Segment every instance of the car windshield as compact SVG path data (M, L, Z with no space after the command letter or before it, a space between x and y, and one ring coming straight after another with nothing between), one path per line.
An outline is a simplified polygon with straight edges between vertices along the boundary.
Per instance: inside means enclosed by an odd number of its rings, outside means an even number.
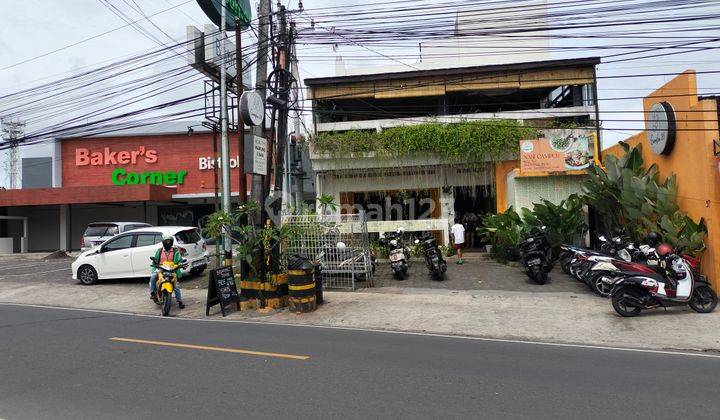
M197 229L188 229L190 230L181 231L175 234L175 236L179 243L186 243L186 244L199 242L201 238L200 234L198 233Z
M111 231L109 234L117 234L117 227L113 225L104 224L102 225L89 225L86 229L84 236L105 236L109 229Z

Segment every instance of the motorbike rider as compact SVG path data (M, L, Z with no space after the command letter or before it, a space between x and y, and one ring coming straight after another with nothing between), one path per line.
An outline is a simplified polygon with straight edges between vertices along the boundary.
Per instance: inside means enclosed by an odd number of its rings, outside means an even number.
M174 246L174 236L167 234L162 237L162 247L157 250L154 257L155 262L160 265L164 262L169 261L179 266L182 259L179 249ZM150 293L150 297L153 302L159 303L156 293L157 291L157 284L158 274L154 266L151 266L151 277L149 283ZM180 309L183 309L185 306L182 301L182 294L181 294L179 281L177 281L174 288L174 292L176 300ZM176 278L179 280L182 275L182 269L179 267L175 270Z

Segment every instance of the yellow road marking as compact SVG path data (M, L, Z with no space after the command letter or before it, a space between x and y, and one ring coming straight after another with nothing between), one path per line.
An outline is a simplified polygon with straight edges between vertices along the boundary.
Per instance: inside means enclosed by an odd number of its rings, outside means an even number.
M163 346L181 348L199 350L203 350L243 354L255 356L279 358L295 360L309 360L309 356L296 355L279 353L263 352L248 350L222 347L206 346L167 342L125 338L113 337L108 340L119 342L123 342Z

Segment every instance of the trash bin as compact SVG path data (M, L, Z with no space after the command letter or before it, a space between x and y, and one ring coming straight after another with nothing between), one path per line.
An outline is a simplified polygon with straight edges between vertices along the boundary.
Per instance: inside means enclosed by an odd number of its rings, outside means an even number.
M315 268L308 258L295 255L288 258L288 285L289 307L292 311L299 313L305 313L314 311L317 307L316 288L316 282L314 274Z

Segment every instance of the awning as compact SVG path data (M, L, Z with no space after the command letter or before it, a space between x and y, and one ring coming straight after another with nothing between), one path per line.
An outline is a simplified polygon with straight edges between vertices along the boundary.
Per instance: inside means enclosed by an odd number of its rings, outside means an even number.
M53 188L23 189L0 190L0 206L25 206L71 204L110 203L117 202L141 202L145 201L168 202L172 200L172 196L176 189L158 185L144 184L140 185L106 186L93 186Z

